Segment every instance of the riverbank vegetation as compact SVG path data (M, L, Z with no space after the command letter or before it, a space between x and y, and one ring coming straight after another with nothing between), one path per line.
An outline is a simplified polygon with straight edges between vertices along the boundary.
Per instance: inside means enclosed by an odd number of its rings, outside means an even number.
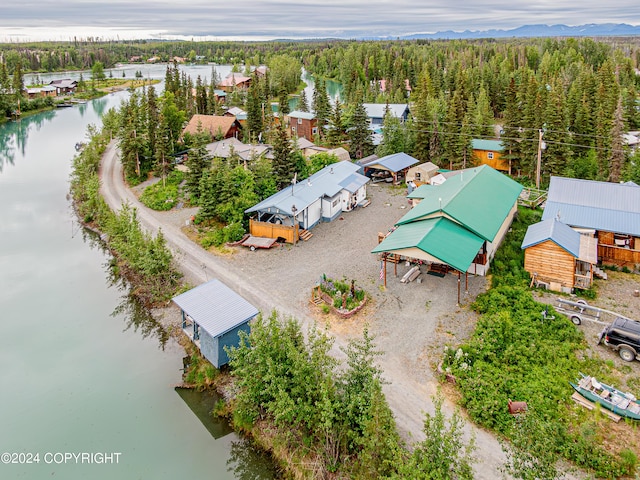
M375 346L374 339L365 327L362 337L351 341L342 350L346 357L344 365L329 353L334 339L314 326L304 335L297 320L280 316L274 310L269 317L260 316L253 322L250 334L241 334L240 346L229 350L231 371L235 394L231 410L235 428L248 432L281 463L281 467L293 478L346 478L361 479L384 478L445 478L472 479L473 442L462 442L462 423L458 413L447 421L441 411L441 401L436 400L434 415L426 414L424 426L425 440L415 444L411 453L404 446L397 432L393 416L382 391L382 370L374 363L380 353Z
M513 453L510 472L519 478L543 478L556 478L555 464L559 458L564 458L602 478L615 478L634 475L639 464L630 435L623 433L628 429L633 429L633 425L622 425L613 431L610 420L599 418L574 406L570 399L573 390L567 381L576 379L580 372L587 372L604 381L616 384L616 371L611 365L595 356L587 355L584 335L565 317L549 309L549 315L542 314L548 306L535 301L529 288L529 276L523 269L523 253L520 246L528 225L539 220L539 213L528 209L522 209L494 260L491 289L476 299L474 309L482 315L471 339L460 347L445 350L444 369L456 376L462 405L475 423L495 431L509 440L505 448ZM509 400L526 401L530 410L523 421L509 414L507 405Z
M104 127L101 132L94 127L89 129L90 140L84 149L74 158L71 176L71 190L76 210L83 223L102 233L113 255L112 264L117 273L127 278L133 286L134 294L148 306L171 298L178 284L180 275L174 263L161 231L154 237L142 230L137 219L136 210L127 205L123 205L119 212L113 213L106 204L99 193L100 183L98 176L98 169L102 155L110 138L110 132L116 122L116 115L113 111L106 114L103 120Z

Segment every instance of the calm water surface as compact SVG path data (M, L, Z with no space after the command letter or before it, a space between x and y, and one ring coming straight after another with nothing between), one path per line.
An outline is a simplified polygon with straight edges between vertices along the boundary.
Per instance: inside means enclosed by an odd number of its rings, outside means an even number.
M142 309L128 301L126 291L109 285L108 254L78 226L67 198L70 167L76 142L85 140L87 124L100 125L100 116L111 107L117 107L127 94L123 92L78 106L40 114L0 127L0 334L0 478L123 479L194 479L273 478L270 465L225 426L208 420L206 409L208 398L180 394L173 388L180 382L183 351L172 342L166 342ZM64 454L117 454L118 464L79 463L73 459L64 460ZM39 464L6 464L6 453L39 454ZM15 455L13 459L22 462L30 457Z

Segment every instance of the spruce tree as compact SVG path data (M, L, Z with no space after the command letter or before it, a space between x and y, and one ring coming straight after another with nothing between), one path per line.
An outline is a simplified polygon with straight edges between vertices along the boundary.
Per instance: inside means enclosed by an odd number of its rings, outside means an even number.
M273 146L273 158L272 162L274 175L278 189L282 189L289 185L294 176L295 168L294 160L292 157L292 148L287 133L282 123L277 126Z
M208 135L202 131L201 125L198 125L198 130L194 138L194 145L189 151L186 164L189 170L185 178L187 191L190 193L192 204L198 204L198 200L200 195L200 180L204 171L210 167L211 163L211 159L206 147L208 140Z
M321 140L324 140L326 135L326 128L331 112L331 107L323 78L318 78L315 84L315 88L313 98L313 108L315 116L317 120L318 130L318 134Z
M363 105L362 101L358 99L354 112L352 120L352 124L348 132L348 134L350 141L350 154L352 158L360 159L370 155L374 152L374 147L372 139L372 133L369 127L369 122L366 110Z
M300 94L298 101L297 107L296 109L303 112L309 112L309 106L305 91L304 89L303 89Z
M342 118L342 105L338 98L336 100L327 134L327 142L329 146L334 148L341 146L344 142L346 134Z
M625 153L623 149L623 145L622 136L624 132L624 124L622 99L619 98L617 107L614 116L614 120L611 135L612 140L610 157L609 158L609 176L608 181L616 183L620 182L624 165Z

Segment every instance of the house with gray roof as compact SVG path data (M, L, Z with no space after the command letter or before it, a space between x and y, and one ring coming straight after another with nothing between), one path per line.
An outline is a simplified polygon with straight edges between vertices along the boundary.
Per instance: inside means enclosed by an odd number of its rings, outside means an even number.
M640 263L640 187L635 185L585 180L552 176L542 220L556 218L580 232L598 239L598 257L602 262L622 265Z
M206 149L212 158L228 158L233 154L237 155L242 161L247 162L252 161L260 157L271 159L273 158L273 149L271 145L265 144L245 144L236 138L232 137L215 142L210 143L206 145Z
M268 224L295 230L299 227L306 230L312 228L320 222L329 222L335 219L341 214L352 210L366 201L366 185L370 179L358 173L359 166L349 161L342 161L328 166L317 172L306 179L295 183L271 196L248 209L244 212L255 216L250 223L250 231L253 236L270 236L264 234L263 224ZM288 239L284 234L273 233L283 238ZM293 241L297 240L297 236L293 236Z
M385 114L388 107L390 113L397 118L403 123L408 119L410 111L408 104L397 104L375 103L365 103L363 106L367 112L367 116L372 127L381 127L383 123Z

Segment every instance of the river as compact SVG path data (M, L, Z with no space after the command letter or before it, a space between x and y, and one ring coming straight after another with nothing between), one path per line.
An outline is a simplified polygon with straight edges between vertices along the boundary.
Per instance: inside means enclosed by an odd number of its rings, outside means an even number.
M129 93L121 92L74 107L45 112L0 125L0 303L3 313L0 323L0 479L26 478L102 479L127 478L154 479L265 479L275 477L270 463L222 423L217 423L207 414L215 399L173 389L181 380L183 350L171 340L167 340L145 311L131 301L124 286L112 285L108 255L99 242L80 227L68 201L68 183L75 142L85 141L88 124L100 125L101 115L124 100ZM201 68L210 75L211 67Z

